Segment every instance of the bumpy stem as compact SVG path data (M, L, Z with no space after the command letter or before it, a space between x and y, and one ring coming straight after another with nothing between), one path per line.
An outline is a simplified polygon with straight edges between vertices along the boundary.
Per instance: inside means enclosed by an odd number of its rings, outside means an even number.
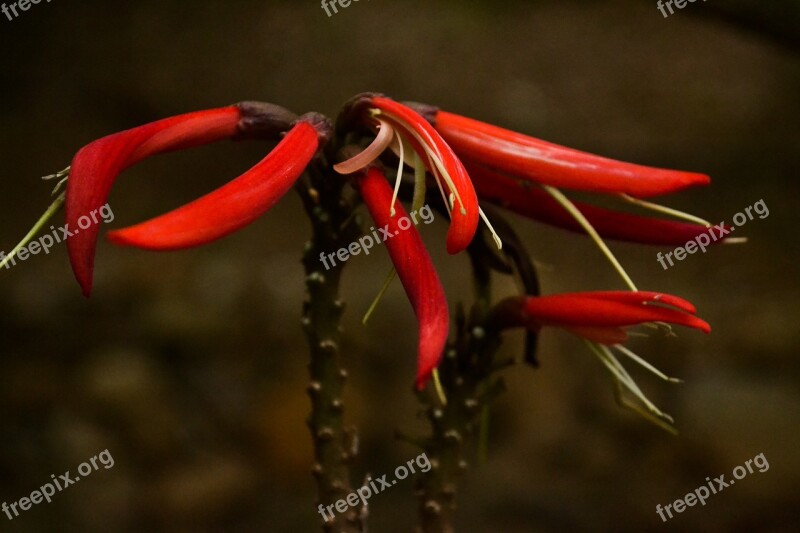
M343 416L343 390L347 375L342 365L340 342L340 321L344 308L339 292L341 265L324 264L320 259L321 255L333 252L352 241L356 231L352 215L352 207L342 198L343 180L330 172L321 161L309 166L306 180L298 184L298 190L311 220L312 236L306 246L303 261L306 275L307 297L304 305L302 322L310 347L310 383L308 389L312 407L308 422L314 447L315 461L312 471L317 484L319 511L323 519L323 530L334 532L357 532L366 530L361 510L350 507L340 514L333 505L352 491L349 478L349 464L357 453L357 436L354 428L345 427Z
M493 377L495 369L494 355L499 345L499 334L486 326L485 321L490 294L488 270L473 256L473 267L476 285L476 301L469 319L459 318L455 342L448 347L444 359L439 368L440 375L447 397L447 405L441 405L433 395L422 396L426 407L426 413L432 428L432 434L425 444L426 453L432 464L431 470L419 479L417 489L419 499L420 531L427 533L448 533L454 531L453 521L456 508L456 494L457 482L468 466L467 455L470 443L490 402L503 389L502 381Z

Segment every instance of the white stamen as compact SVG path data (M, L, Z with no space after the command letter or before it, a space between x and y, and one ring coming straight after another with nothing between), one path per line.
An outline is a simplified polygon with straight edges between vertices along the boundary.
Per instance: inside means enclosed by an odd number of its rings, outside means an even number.
M427 187L426 180L426 169L419 156L417 153L412 151L413 155L413 162L412 166L414 170L414 186L412 202L412 210L417 212L424 207L426 196L426 191Z
M381 288L362 318L362 325L366 325L392 283L396 276L396 271L394 267L392 267L387 275Z
M645 396L625 369L619 362L608 347L591 341L585 340L586 343L592 351L609 371L615 379L615 384L620 387L617 391L617 399L619 403L625 407L635 410L650 420L670 431L675 431L670 425L674 421L671 416L661 411ZM646 411L627 401L622 393L621 387L623 387L633 394L645 407ZM655 419L647 414L655 415ZM657 422L659 418L661 423ZM665 421L669 423L665 425Z
M448 198L443 186L442 181L436 168L431 161L430 154L426 153L426 158L427 158L434 177L434 180L436 183L449 217L452 218L452 212Z
M674 383L681 383L684 381L677 378L673 378L666 375L648 362L626 347L620 344L613 345L613 347L646 369L663 380Z
M393 115L384 111L379 110L379 112L389 117L403 127L406 133L412 136L417 140L433 163L432 167L436 167L439 171L440 177L444 180L451 192L453 192L461 207L461 214L465 216L466 212L463 202L457 189L451 177L447 171L441 159L441 154L434 150L435 146L433 141L427 142L412 128L404 121ZM434 176L438 178L434 172Z
M635 205L672 216L676 218L702 225L708 228L712 227L711 223L699 217L671 208L636 198L626 194L619 195L626 201Z
M492 235L494 241L499 251L502 249L502 241L499 236L494 229L488 218L485 214L483 210L479 207L479 213L484 222L490 231Z
M436 394L442 406L447 406L447 398L443 387L440 378L439 373L437 368L434 368L432 372L433 381L435 389Z
M547 192L563 207L568 211L583 228L596 244L611 263L632 291L639 291L624 269L611 251L591 224L575 205L559 190L551 186L543 185L543 189Z
M404 148L403 143L401 140L399 143L399 151L400 151L398 168L392 197L390 207L390 217L394 217L396 212L395 208L395 204L399 191L400 186L402 179L402 174L404 163Z

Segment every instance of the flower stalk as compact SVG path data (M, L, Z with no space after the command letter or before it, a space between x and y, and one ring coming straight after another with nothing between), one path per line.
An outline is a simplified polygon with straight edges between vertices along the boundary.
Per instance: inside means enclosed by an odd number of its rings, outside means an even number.
M446 350L437 372L448 401L444 405L432 394L420 394L431 429L431 435L423 445L432 465L431 470L419 478L417 486L419 525L417 531L423 533L450 533L455 531L457 483L468 468L470 455L476 435L480 435L481 448L485 447L485 425L488 419L490 403L505 390L502 379L495 376L496 371L505 366L496 364L495 355L500 345L500 332L488 321L491 298L490 274L480 245L483 235L478 235L469 250L474 279L475 301L468 319L461 314L456 317L456 337Z
M315 463L311 469L317 484L318 505L326 507L347 496L352 490L349 474L349 466L358 453L356 430L345 425L343 393L347 375L342 361L340 321L345 307L340 295L340 282L343 264L338 264L327 271L319 260L320 254L335 250L352 241L358 232L350 204L342 200L343 181L316 160L307 168L307 176L296 185L311 223L312 234L303 254L307 291L301 322L308 341L310 354L308 394L311 400L311 413L307 421L313 442ZM351 507L344 513L334 513L332 519L323 521L323 531L348 532L366 531L364 510Z

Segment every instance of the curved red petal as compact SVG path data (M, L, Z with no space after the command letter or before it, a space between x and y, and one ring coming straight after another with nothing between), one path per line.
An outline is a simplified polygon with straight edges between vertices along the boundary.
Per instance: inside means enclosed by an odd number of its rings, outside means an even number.
M530 319L540 325L569 327L576 326L605 327L622 327L651 322L665 322L695 328L706 333L710 333L710 326L703 320L691 314L659 306L635 304L592 297L578 293L526 298L523 309Z
M658 303L675 307L685 312L692 314L696 314L696 308L692 303L680 297L668 294L651 291L587 291L580 294L585 297L633 304ZM560 295L553 295L554 298Z
M157 131L137 148L131 155L127 165L132 165L148 157L159 154L198 146L222 139L234 137L238 130L241 113L240 108L236 105L227 107L189 113L164 119L153 124L157 127Z
M546 192L536 185L506 176L476 164L466 163L469 172L479 196L523 216L570 231L585 234L583 227L554 199ZM642 216L602 208L576 201L572 202L603 238L644 244L677 246L682 245L700 235L709 232L706 227L695 224ZM722 242L722 238L713 242Z
M455 254L465 250L474 237L479 221L479 207L476 193L468 173L464 166L454 151L430 123L421 115L407 106L385 97L375 97L371 99L373 106L389 114L389 118L399 119L402 123L394 125L411 127L422 139L424 143L440 156L443 165L452 179L455 190L451 192L447 184L443 184L447 193L453 192L459 197L464 209L464 213L458 208L458 199L451 215L451 222L447 237L447 251L451 254ZM415 142L411 142L416 151L420 152L420 146ZM422 161L427 161L427 157L424 153L420 153Z
M710 184L710 178L703 174L650 167L615 160L554 144L472 119L439 110L435 119L435 128L453 148L459 156L534 182L562 188L612 194L623 193L638 197L648 197L671 193L692 186Z
M181 249L205 244L225 236L251 223L272 207L292 186L304 170L316 152L319 144L317 131L312 125L301 121L296 124L270 153L250 170L219 188L190 203L158 217L136 225L109 233L107 238L116 244L161 251Z
M369 168L359 181L359 191L377 227L382 227L388 230L388 234L393 236L384 242L417 318L419 326L417 388L422 389L439 363L447 340L449 328L449 313L445 293L435 269L418 231L412 224L406 229L400 228L399 221L404 219L408 222L408 215L400 202L396 201L395 206L396 212L394 217L390 216L390 205L392 197L392 190L382 172L376 168Z
M97 210L105 204L111 188L119 173L144 157L158 153L201 144L233 136L239 119L239 110L234 106L180 115L158 121L101 138L80 149L72 160L66 192L66 222L69 228L77 228L78 219ZM73 271L85 295L89 296L91 292L96 243L100 226L92 225L86 229L74 231L74 235L67 240L68 251Z
M548 295L546 297L554 301L561 299L570 300L577 297L585 299L592 299L630 304L635 305L654 304L658 303L674 307L691 314L696 314L696 307L690 302L677 296L651 291L585 291L578 293L568 293Z

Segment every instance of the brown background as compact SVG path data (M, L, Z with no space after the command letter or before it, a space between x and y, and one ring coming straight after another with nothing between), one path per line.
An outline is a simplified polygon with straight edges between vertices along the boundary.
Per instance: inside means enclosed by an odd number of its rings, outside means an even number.
M673 387L637 371L643 389L677 419L681 435L675 439L614 406L608 377L580 342L556 330L542 334L540 371L518 366L506 372L509 391L494 408L489 461L470 470L462 485L459 531L674 530L796 531L800 462L797 438L800 421L797 215L798 91L797 2L697 2L665 20L652 2L441 2L362 0L328 19L316 0L276 2L41 2L12 22L0 17L0 248L8 251L46 206L49 187L36 178L64 167L79 147L100 136L169 115L253 98L333 115L342 101L365 89L425 102L572 146L642 163L708 172L714 185L663 200L718 222L763 198L771 216L747 224L748 245L715 247L664 272L654 258L659 248L615 244L614 249L641 287L688 296L714 328L710 336L684 330L676 339L637 339L629 346L686 383ZM116 462L10 523L0 514L2 531L313 531L316 523L305 416L305 344L297 321L304 287L298 258L309 230L296 197L290 196L260 221L226 240L194 251L159 255L100 244L94 298L84 301L72 279L63 246L0 273L0 500L11 502L108 447ZM353 377L347 399L348 417L362 429L363 455L356 472L388 473L420 452L392 438L395 429L423 431L410 390L414 367L414 319L397 283L367 329L358 322L389 268L383 251L352 258L345 275L347 360ZM164 212L230 179L263 156L267 145L225 143L150 160L127 172L110 197L117 228ZM621 288L619 281L588 239L514 219L541 265L544 292ZM656 503L666 504L763 451L771 465L664 525L655 513ZM371 532L409 531L416 522L411 480L372 500ZM440 221L424 229L452 303L469 300L465 257L447 257L439 248L445 225ZM519 337L509 335L509 354L519 350Z

